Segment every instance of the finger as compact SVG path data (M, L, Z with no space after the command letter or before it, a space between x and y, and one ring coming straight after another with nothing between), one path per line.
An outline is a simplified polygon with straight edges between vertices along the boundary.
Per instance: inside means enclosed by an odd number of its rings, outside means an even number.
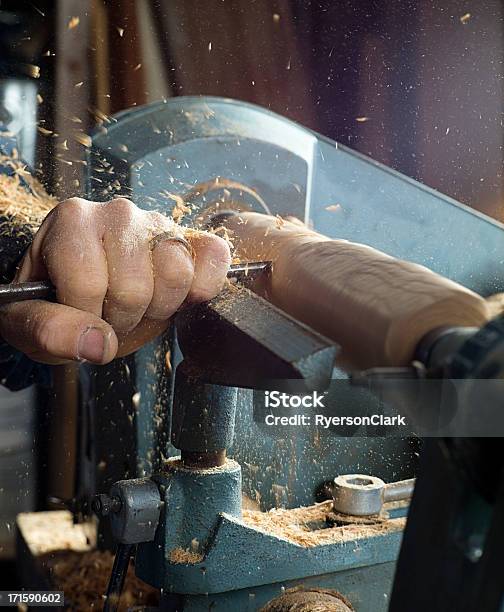
M185 237L190 243L194 252L194 276L191 288L188 297L188 301L205 301L211 299L220 292L224 284L231 261L229 246L223 239L215 235L204 232L188 232Z
M69 360L84 360L99 364L109 363L117 353L118 342L114 331L106 322L92 314L70 307L59 304L36 300L31 301L15 303L0 307L0 335L10 344L35 360L47 363L59 363Z
M41 245L49 227L47 220L49 216L48 215L36 233L18 268L14 277L13 282L22 282L32 280L46 280L48 277L48 273L43 261L40 251Z
M146 317L156 320L166 320L172 316L182 304L186 298L192 285L194 273L194 266L192 258L186 247L179 243L167 240L157 244L152 253L152 261L154 276L154 290L151 302L146 312Z
M14 282L22 282L30 280L44 280L48 278L48 273L43 261L41 250L42 245L57 210L58 206L50 210L44 219L41 225L36 232L32 242L29 247L24 256L14 278Z
M152 299L154 287L154 283L148 231L145 215L129 199L117 198L106 205L106 229L103 236L103 244L106 254L108 273L108 287L103 308L103 318L111 324L118 333L126 333L134 329L144 315Z
M49 277L56 288L57 299L59 303L92 313L101 318L103 302L107 290L108 278L107 265L102 243L100 230L96 222L96 204L77 198L72 198L60 204L54 209L49 226L40 240L35 239L29 257L31 272L27 268L23 270L23 274L28 273L30 280L37 280L41 273L41 261L46 269Z
M156 238L151 244L153 244L151 256L154 279L154 288L151 302L145 314L149 319L162 321L169 319L185 300L192 284L194 273L194 266L191 251L192 247L187 248L183 243L172 240L170 236L179 235L182 239L183 231L172 220L156 212L149 213L151 234Z

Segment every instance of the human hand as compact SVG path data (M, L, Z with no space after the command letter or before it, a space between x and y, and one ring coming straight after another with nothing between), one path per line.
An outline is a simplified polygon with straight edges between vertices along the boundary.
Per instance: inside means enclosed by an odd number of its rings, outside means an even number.
M90 202L79 198L71 198L60 203L47 215L22 261L14 282L50 279L56 289L57 303L35 300L10 304L0 308L0 335L10 344L37 361L54 364L75 360L104 364L115 358L132 352L164 331L171 317L184 302L206 301L218 294L224 283L230 262L229 247L223 239L205 232L186 232L161 213L141 210L126 198L117 198L105 203Z

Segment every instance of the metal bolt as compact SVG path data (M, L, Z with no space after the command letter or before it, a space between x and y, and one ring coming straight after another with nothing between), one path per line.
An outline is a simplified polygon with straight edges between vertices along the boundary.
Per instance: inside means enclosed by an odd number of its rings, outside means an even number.
M122 505L121 499L117 496L112 497L106 494L98 494L93 498L92 505L92 509L97 515L102 517L107 516L111 513L116 513L120 512Z
M336 477L332 485L333 507L335 512L357 516L368 516L381 513L383 503L410 499L414 490L415 478L386 484L383 480L374 476L359 474L349 474Z

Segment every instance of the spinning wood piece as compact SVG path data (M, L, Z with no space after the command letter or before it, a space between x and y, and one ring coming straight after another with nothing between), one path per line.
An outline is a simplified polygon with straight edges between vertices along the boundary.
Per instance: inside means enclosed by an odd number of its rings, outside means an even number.
M482 326L490 317L489 307L480 296L458 284L441 276L422 266L393 258L371 247L342 240L332 240L301 225L258 213L243 213L225 219L225 226L233 231L237 254L243 260L271 260L273 264L271 275L263 288L264 295L278 307L340 344L342 348L339 364L350 369L363 369L375 366L405 366L413 359L417 345L426 333L436 328L448 326Z

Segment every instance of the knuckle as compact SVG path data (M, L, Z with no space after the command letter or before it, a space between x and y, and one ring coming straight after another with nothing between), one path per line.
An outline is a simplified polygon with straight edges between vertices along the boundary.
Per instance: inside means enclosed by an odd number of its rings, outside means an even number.
M224 264L229 264L231 260L230 248L227 242L222 238L214 234L209 234L206 238L207 243L206 246L208 248L209 252L210 261L213 260L216 262Z
M58 205L56 205L50 210L49 211L44 218L42 224L46 226L56 218L57 216Z
M38 347L40 351L47 353L51 353L55 343L56 336L58 332L58 328L56 318L50 316L38 320L35 324L33 330L34 344Z
M73 197L59 203L54 210L54 215L58 220L65 221L70 221L73 223L78 219L82 217L87 213L89 202L81 198Z
M100 278L99 275L85 273L87 274L79 274L70 276L63 281L58 283L57 287L59 292L72 298L99 299L103 299L107 288L105 280Z
M115 198L105 204L105 211L108 218L108 230L114 234L128 232L134 227L137 233L141 227L138 225L139 215L142 211L131 201L125 198Z
M195 245L195 249L197 261L215 271L225 271L231 262L231 256L230 249L227 242L219 236L212 234L204 234L197 238Z
M130 200L122 197L118 197L111 200L106 204L108 210L117 215L123 217L131 218L135 213L135 212L139 210L134 203Z
M167 217L160 212L158 211L148 211L147 214L150 219L156 224L160 225L167 222L167 221L170 222L168 217Z

